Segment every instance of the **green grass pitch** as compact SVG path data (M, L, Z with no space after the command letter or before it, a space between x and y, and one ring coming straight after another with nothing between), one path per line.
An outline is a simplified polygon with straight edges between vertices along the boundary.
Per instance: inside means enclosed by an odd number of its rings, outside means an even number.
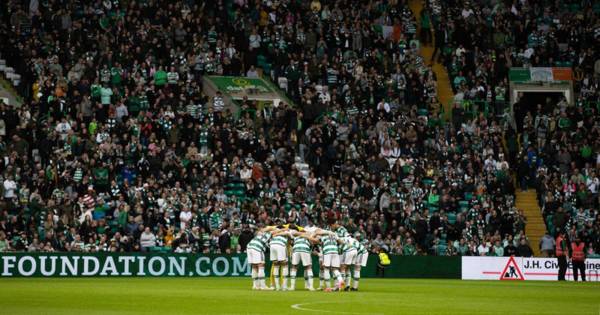
M375 279L361 279L360 292L311 292L299 290L293 292L251 291L251 279L237 278L73 278L67 279L14 278L0 280L0 314L186 314L504 314L600 314L600 285L596 283L520 282L441 280ZM298 281L297 288L303 288L303 281Z

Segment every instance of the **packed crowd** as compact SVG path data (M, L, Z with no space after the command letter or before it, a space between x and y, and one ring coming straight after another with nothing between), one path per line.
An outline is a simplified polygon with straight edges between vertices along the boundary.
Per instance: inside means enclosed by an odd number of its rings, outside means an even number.
M456 92L464 100L480 100L496 104L506 102L507 72L510 67L571 67L574 71L575 105L564 99L531 105L520 99L514 106L516 133L520 135L518 143L514 140L508 143L521 155L510 154L522 189L535 186L550 234L555 235L558 230L566 231L572 241L579 234L586 243L589 256L600 253L599 181L600 151L600 116L598 112L600 105L600 3L592 1L528 1L506 2L429 0L427 12L431 16L436 49L440 50L439 58L446 65Z
M532 255L525 233L526 217L515 207L510 169L517 165L517 149L504 150L503 139L515 136L508 123L494 116L465 117L457 106L451 124L443 124L436 94L436 76L417 52L419 44L415 17L404 1L269 1L252 3L246 0L193 2L79 1L32 1L24 7L19 1L2 2L2 14L10 23L0 27L4 44L25 60L29 74L23 76L27 101L20 109L0 105L0 146L3 202L0 217L0 251L136 251L163 250L222 253L244 252L256 226L289 221L302 226L338 220L354 235L368 241L371 251L407 255ZM202 74L256 76L258 69L280 85L295 103L263 108L250 101L243 101L241 119L236 119L219 95L211 99L202 93ZM498 63L495 78L505 77L506 65ZM587 135L589 146L598 140L590 131ZM476 36L484 32L460 32ZM461 59L474 54L461 52Z

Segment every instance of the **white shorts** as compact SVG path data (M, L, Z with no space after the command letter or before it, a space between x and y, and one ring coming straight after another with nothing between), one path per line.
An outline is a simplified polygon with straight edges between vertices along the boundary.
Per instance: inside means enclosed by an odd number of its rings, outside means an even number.
M320 265L324 264L323 263L323 254L320 252L318 252L318 260Z
M264 253L260 251L250 248L247 251L247 255L248 263L251 264L263 264L265 261Z
M287 261L287 257L286 248L283 246L276 245L272 245L270 248L270 260L273 261Z
M340 255L338 254L327 254L323 255L323 266L329 268L329 267L334 268L339 268L340 266Z
M365 267L367 266L367 262L369 254L367 253L363 253L365 254L358 254L356 258L356 262L355 265L359 265L363 267Z
M349 251L343 253L341 257L341 264L344 265L352 265L356 264L357 250L355 249L353 249Z
M292 255L292 265L296 266L297 265L301 262L303 266L307 266L312 265L311 253L299 252L293 252Z

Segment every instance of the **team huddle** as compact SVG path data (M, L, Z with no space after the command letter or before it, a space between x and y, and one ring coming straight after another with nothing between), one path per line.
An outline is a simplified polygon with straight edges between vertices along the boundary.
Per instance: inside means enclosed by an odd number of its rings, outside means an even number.
M304 269L305 289L312 291L318 290L331 291L358 291L361 268L367 266L368 250L361 242L349 235L348 230L337 223L330 226L331 230L322 229L317 227L301 227L291 224L289 225L270 226L259 230L247 247L248 261L252 268L253 290L295 290L298 267L301 263ZM272 274L275 286L267 286L265 276L265 257L268 249L272 266ZM312 254L317 253L319 260L319 287L315 289L313 283ZM291 271L288 262L288 256L291 256ZM284 278L280 281L280 275ZM330 283L333 277L334 283Z

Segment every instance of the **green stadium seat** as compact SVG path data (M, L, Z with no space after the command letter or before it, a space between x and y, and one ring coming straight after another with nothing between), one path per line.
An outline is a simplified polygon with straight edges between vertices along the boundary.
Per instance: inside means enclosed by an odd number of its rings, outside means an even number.
M454 223L455 225L456 221L457 215L454 213L447 213L448 222L453 225Z
M469 201L471 200L473 195L472 192L465 192L464 195L465 200Z
M270 63L266 63L262 64L261 68L262 68L265 74L269 75L271 71L272 66L271 65Z
M266 59L267 60L265 56L263 55L258 55L257 58L257 64L262 64L266 63Z
M447 245L443 244L438 244L437 247L437 255L440 256L445 255L445 253L447 249Z
M465 200L461 200L460 202L459 200L459 205L461 212L467 211L469 208L469 202Z

